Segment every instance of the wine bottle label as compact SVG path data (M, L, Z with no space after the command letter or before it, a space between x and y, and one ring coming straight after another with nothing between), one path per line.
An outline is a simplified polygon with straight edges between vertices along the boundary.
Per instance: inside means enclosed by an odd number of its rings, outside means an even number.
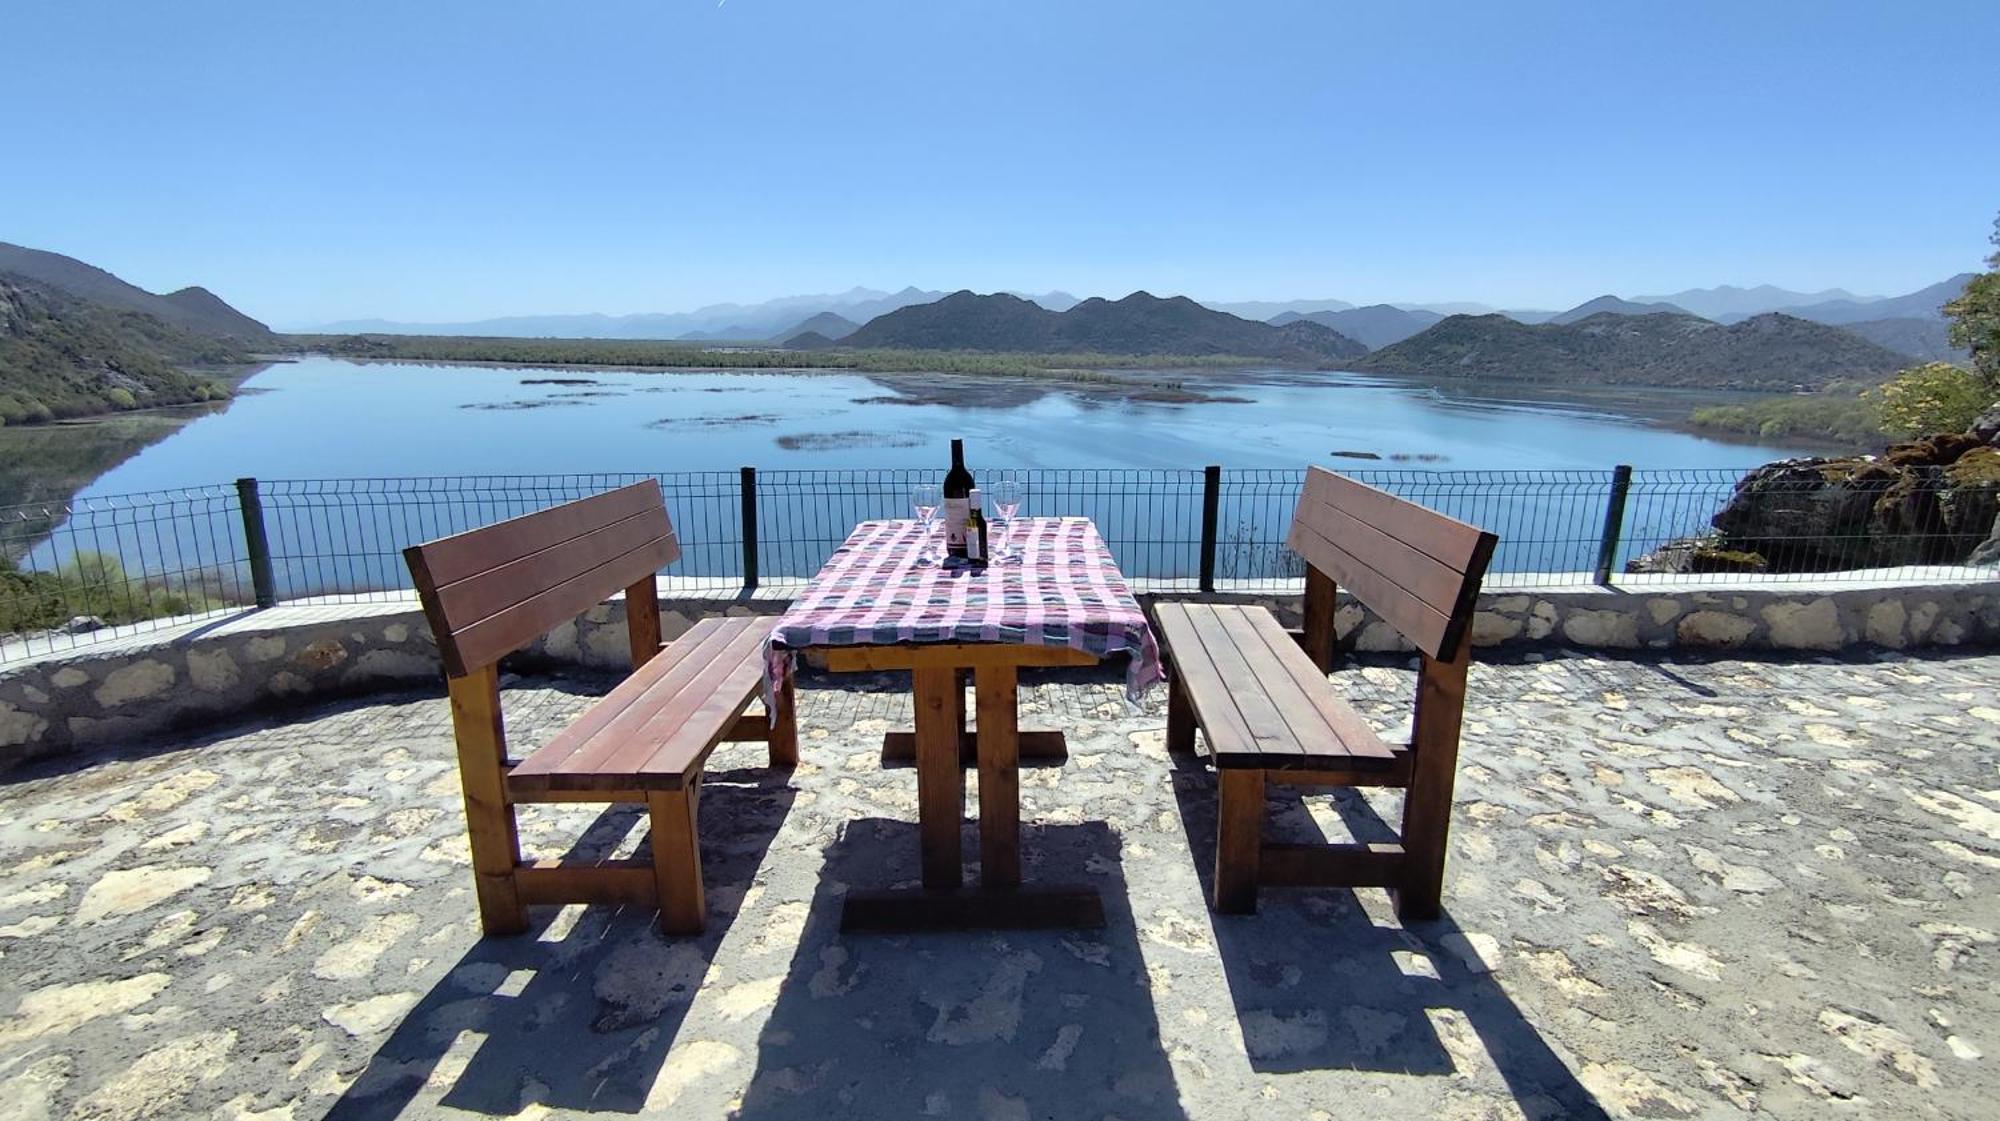
M977 532L968 531L966 535L966 547L967 559L976 564L985 560L982 539L983 535Z
M945 538L947 548L956 551L963 548L966 540L966 526L970 507L969 498L944 498L944 516Z

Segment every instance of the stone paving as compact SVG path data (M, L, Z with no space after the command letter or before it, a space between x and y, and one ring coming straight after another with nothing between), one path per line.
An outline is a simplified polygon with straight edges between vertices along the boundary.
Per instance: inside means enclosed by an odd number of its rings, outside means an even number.
M1029 878L1096 883L1111 917L1103 932L840 937L842 893L915 879L914 772L880 766L879 736L909 709L895 678L809 679L801 695L804 763L789 777L764 772L756 745L727 745L714 757L701 827L713 916L705 938L667 939L637 910L546 908L528 936L477 937L445 705L433 694L399 694L304 708L203 736L43 764L0 787L0 1118L307 1118L634 1115L692 1118L1109 1118L1994 1117L2000 1008L2000 654L1847 661L1519 661L1475 666L1444 921L1403 929L1379 891L1267 890L1257 916L1213 917L1202 897L1213 827L1213 780L1165 756L1161 695L1128 712L1112 675L1032 678L1023 722L1069 730L1068 764L1024 773ZM531 853L632 851L645 834L637 810L540 806L522 822ZM1378 837L1394 794L1273 795L1276 835ZM577 676L510 679L506 697L517 742L534 742L583 709L607 679ZM1370 714L1392 723L1412 677L1400 660L1340 673Z

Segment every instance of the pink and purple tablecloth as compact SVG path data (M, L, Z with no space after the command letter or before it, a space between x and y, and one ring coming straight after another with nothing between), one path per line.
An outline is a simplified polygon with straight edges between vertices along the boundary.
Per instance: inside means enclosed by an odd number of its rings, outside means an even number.
M1128 654L1127 692L1133 700L1164 677L1158 646L1144 614L1094 524L1086 517L1016 519L1006 540L1014 555L981 569L919 563L927 540L919 523L907 519L860 522L775 626L769 646L769 685L782 681L797 650L818 646L952 643L998 643L1063 646L1094 655ZM934 528L927 543L933 553L940 547L941 536Z

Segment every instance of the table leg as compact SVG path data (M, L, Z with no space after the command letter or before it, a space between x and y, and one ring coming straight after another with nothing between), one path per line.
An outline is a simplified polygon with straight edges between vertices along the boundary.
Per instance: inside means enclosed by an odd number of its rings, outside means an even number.
M979 781L979 820L981 855L981 884L987 888L1010 888L1020 885L1020 810L1019 787L1018 671L1013 665L986 665L976 669L977 734L976 738Z
M926 889L953 889L962 882L963 773L958 758L958 744L963 717L963 697L955 668L917 668L913 673L922 881Z

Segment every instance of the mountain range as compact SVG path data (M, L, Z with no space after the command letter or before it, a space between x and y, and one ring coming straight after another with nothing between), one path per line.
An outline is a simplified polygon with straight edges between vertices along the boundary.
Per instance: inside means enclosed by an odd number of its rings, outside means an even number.
M1686 313L1624 314L1601 312L1572 323L1523 324L1502 315L1451 316L1418 335L1373 352L1348 366L1359 371L1410 376L1584 385L1648 385L1779 391L1821 387L1845 379L1880 379L1910 364L1909 358L1836 327L1778 313L1765 313L1728 326Z
M1965 273L1905 295L1879 299L1841 298L1775 309L1789 315L1837 325L1892 318L1942 318L1941 307L1961 294L1976 274ZM1720 320L1729 323L1740 316Z
M544 338L611 338L755 342L788 337L812 329L804 324L821 313L832 313L851 323L860 323L906 306L935 302L947 293L910 287L894 292L858 287L843 292L782 297L756 304L720 303L678 313L645 313L615 316L600 314L517 316L458 322L410 322L379 319L347 320L309 328L308 333L341 334L393 334ZM1029 298L1052 311L1064 311L1078 302L1076 297L1059 291Z
M1692 314L1719 321L1729 318L1739 319L1759 313L1834 301L1868 302L1882 297L1858 296L1843 289L1829 289L1811 293L1788 290L1767 284L1748 288L1723 285L1711 288L1691 289L1668 295L1642 295L1631 297L1635 302L1671 304Z
M1153 354L1190 356L1227 355L1321 362L1359 357L1368 347L1332 329L1304 319L1277 326L1213 310L1183 296L1163 298L1140 291L1115 301L1091 297L1060 313L1004 292L984 296L963 290L930 304L905 307L864 324L841 341L854 348L937 349L1058 353Z
M1635 315L1661 311L1692 313L1727 325L1772 310L1812 321L1843 325L1907 319L1941 320L1937 307L1961 291L1969 273L1903 296L1861 296L1840 288L1806 292L1770 286L1691 289L1665 296L1603 296L1565 311L1494 307L1472 302L1356 304L1333 298L1275 301L1202 301L1209 309L1281 326L1304 318L1376 348L1398 342L1448 315L1498 313L1525 324L1574 323L1603 310ZM756 304L717 304L678 314L519 316L463 322L416 323L385 320L353 320L317 327L318 332L521 337L623 338L756 343L782 342L811 331L837 343L845 336L840 324L807 325L818 315L829 314L856 325L904 307L937 302L946 293L913 287L892 291L856 287L845 292L784 297ZM1865 329L1917 358L1951 353L1936 330L1902 323ZM1067 292L1054 291L1040 295L1008 293L1052 312L1066 312L1081 301Z

